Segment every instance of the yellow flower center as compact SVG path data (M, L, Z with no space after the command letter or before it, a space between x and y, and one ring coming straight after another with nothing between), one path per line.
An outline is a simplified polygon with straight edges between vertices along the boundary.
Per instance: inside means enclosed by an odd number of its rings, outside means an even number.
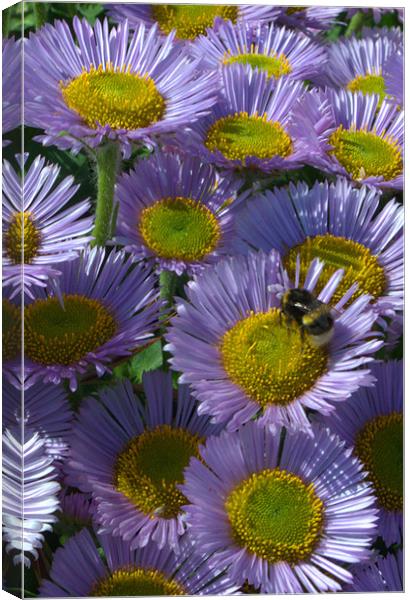
M355 445L355 452L359 459L364 463L365 469L368 473L368 478L374 486L378 501L381 507L389 511L401 511L403 507L403 417L401 413L393 412L393 413L376 417L366 423L356 436Z
M7 231L4 236L4 243L7 256L16 264L21 264L24 257L24 263L30 264L36 256L41 244L41 233L35 226L30 212L19 212L14 214L11 220Z
M116 321L109 311L100 301L80 295L69 295L63 294L64 308L56 297L38 300L26 307L25 312L25 350L28 357L35 362L44 365L72 365L85 357L88 353L96 350L113 337L117 329Z
M284 258L284 264L290 277L294 279L296 270L296 261L299 254L300 260L300 279L304 280L312 260L317 257L324 262L324 267L319 278L316 290L318 294L337 269L344 269L344 276L331 300L332 304L336 304L354 283L358 283L358 289L349 302L350 303L362 294L370 294L376 299L384 294L387 284L383 268L379 264L377 259L366 246L354 241L328 233L323 235L318 235L312 238L308 237L302 243L291 248Z
M3 361L11 360L17 357L21 352L21 338L22 334L21 323L21 308L15 305L8 300L4 298L2 302L2 322L3 326L2 337L2 351Z
M312 387L320 376L327 372L328 354L324 347L315 347L307 336L303 340L300 328L294 323L286 323L279 309L272 309L265 313L250 313L249 316L238 322L224 334L220 346L222 364L231 381L240 387L252 400L257 402L263 409L272 404L286 406Z
M361 92L364 94L378 94L379 98L378 107L380 108L382 102L386 95L386 90L384 78L381 74L368 74L366 75L358 75L351 81L346 86L349 91L354 92Z
M279 78L292 72L292 68L287 58L283 53L279 55L275 53L271 55L267 55L252 53L248 53L246 54L239 54L231 56L227 56L223 61L224 64L232 64L236 63L249 65L253 68L256 68L267 73L269 77Z
M329 152L334 155L339 162L354 179L360 180L367 177L381 176L387 181L392 180L403 172L403 162L401 150L397 140L389 136L380 136L373 132L351 128L347 130L341 126L329 137L329 144L334 148Z
M144 431L141 435L134 437L116 459L114 483L116 490L124 494L143 514L149 514L153 517L172 518L178 515L182 506L188 502L186 498L176 486L184 482L184 470L188 465L191 457L199 457L198 446L201 441L199 437L182 428L173 428L168 425L161 425L152 430Z
M313 552L319 540L323 525L324 511L323 503L315 492L313 484L306 485L299 477L285 470L274 468L255 473L238 485L228 496L225 505L235 542L257 556L272 563L284 561L294 564L307 559Z
M141 568L136 568L131 566L116 570L108 576L96 583L90 594L93 597L116 597L120 596L131 597L160 596L165 595L169 596L186 595L184 588L176 581L167 577L165 574L155 569Z
M115 68L108 63L105 70L100 64L97 69L92 65L89 71L84 70L82 74L71 81L66 85L60 82L63 98L68 107L78 113L89 127L95 128L99 125L103 126L108 125L113 129L133 130L150 126L160 120L164 115L166 108L165 100L158 91L154 82L147 74L131 73L129 67Z
M297 6L293 7L288 7L286 11L287 16L288 15L291 15L295 13L304 11L308 7L304 6Z
M178 197L159 200L141 212L139 227L140 233L146 246L159 257L166 259L172 259L190 261L201 260L217 247L221 235L219 223L214 214L203 203L187 198Z
M213 27L215 18L219 17L225 20L230 20L235 23L238 16L238 6L221 5L191 4L192 5L180 4L156 4L151 7L153 19L157 21L161 30L167 35L175 28L177 37L181 39L194 39L201 34L205 34L207 28Z
M268 159L278 156L285 158L291 154L293 150L292 140L283 128L279 122L269 121L266 116L250 115L243 112L218 119L209 129L205 141L205 145L211 152L220 151L228 160L241 160L244 164L247 157L255 157L261 159Z

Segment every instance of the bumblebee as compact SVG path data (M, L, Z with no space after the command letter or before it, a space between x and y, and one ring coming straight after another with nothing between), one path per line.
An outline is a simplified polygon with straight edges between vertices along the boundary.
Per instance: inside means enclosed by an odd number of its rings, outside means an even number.
M301 288L294 288L286 291L283 296L281 302L281 308L282 312L287 318L296 322L301 327L302 334L308 334L314 345L321 346L328 344L332 337L334 328L334 320L332 316L330 307L316 298L312 293L305 289Z

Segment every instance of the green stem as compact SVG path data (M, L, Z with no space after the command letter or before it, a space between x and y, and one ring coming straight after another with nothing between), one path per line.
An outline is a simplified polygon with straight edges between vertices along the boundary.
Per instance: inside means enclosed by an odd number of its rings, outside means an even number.
M365 15L362 11L358 11L352 18L347 28L345 33L345 37L349 37L361 30L365 20Z
M168 306L172 306L173 302L174 295L177 287L178 277L176 273L172 271L167 271L165 270L160 273L159 281L160 279L160 299L165 300Z
M97 201L95 219L95 223L93 233L95 239L93 245L104 246L108 240L112 237L113 223L113 210L114 188L118 169L120 161L120 148L118 144L111 141L97 149L96 155L97 175Z
M47 14L48 10L47 7L47 3L37 2L36 1L33 5L36 29L40 29L47 21Z

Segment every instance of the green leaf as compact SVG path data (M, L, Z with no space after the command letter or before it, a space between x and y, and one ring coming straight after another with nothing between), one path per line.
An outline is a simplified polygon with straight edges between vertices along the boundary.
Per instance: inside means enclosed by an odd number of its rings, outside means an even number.
M128 378L134 383L141 383L143 373L160 368L163 364L163 357L161 341L157 341L136 354L127 362L120 365L115 368L114 371L115 376L119 379Z

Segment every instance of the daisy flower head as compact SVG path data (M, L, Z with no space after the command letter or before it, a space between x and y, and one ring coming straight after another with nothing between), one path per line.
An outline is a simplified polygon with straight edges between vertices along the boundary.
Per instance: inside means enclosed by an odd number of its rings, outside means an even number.
M2 46L2 129L3 135L21 125L22 121L22 44L21 40L17 40L13 37L7 39L3 39ZM3 145L9 143L3 139Z
M57 494L61 486L57 482L57 472L52 464L53 458L46 450L44 441L39 434L29 428L25 428L23 433L21 424L5 429L2 440L3 446L3 538L6 543L6 552L13 554L13 562L17 564L22 562L29 568L32 558L38 559L38 549L42 547L44 539L43 532L52 530L52 524L58 520L55 513L59 505Z
M43 144L54 144L63 149L81 147L81 140L94 147L103 142L104 138L119 139L125 155L129 155L132 142L145 142L160 134L174 131L205 114L214 102L212 74L198 75L195 64L180 46L173 43L173 33L165 38L159 35L157 26L139 25L129 40L129 28L127 20L110 30L106 19L103 23L97 20L93 29L86 21L74 17L73 23L76 39L72 35L68 23L57 20L53 26L48 24L31 36L26 45L25 57L27 96L25 112L27 124L45 129Z
M77 388L77 376L85 374L91 368L101 377L110 368L108 364L118 357L128 356L151 336L157 325L158 315L157 291L154 286L154 277L144 264L134 265L131 257L126 257L123 252L107 252L103 249L86 250L77 260L63 263L61 267L62 275L57 285L50 284L45 290L40 288L33 301L24 308L25 337L25 374L33 382L38 379L56 384L67 378L72 392Z
M391 317L403 310L404 278L404 207L393 199L386 203L382 203L382 193L375 188L363 186L357 189L346 179L338 177L335 183L317 182L310 188L303 182L291 183L288 188L276 188L272 191L268 190L240 205L236 218L237 235L246 243L241 249L246 252L249 248L268 252L274 248L280 252L285 267L290 276L294 277L298 260L301 274L305 276L312 260L317 258L325 262L317 287L321 290L336 269L344 268L344 276L331 301L337 303L353 284L359 284L352 300L364 293L373 296L374 306L380 314Z
M198 414L210 414L216 422L228 421L227 428L233 430L250 420L259 417L258 422L275 430L282 426L311 433L311 425L306 413L307 408L327 413L334 409L334 404L344 400L361 385L368 385L373 381L368 369L357 369L373 359L369 355L379 349L382 343L371 338L371 329L377 317L369 305L370 297L364 294L341 313L342 308L355 289L350 290L336 305L337 313L334 317L334 334L329 344L318 345L304 333L296 322L288 323L281 309L281 296L286 290L301 287L313 294L324 265L317 258L312 262L302 283L299 267L292 282L282 270L278 253L274 251L267 255L261 252L222 260L193 279L186 287L187 300L179 300L177 312L166 335L167 344L164 348L173 355L170 360L173 369L182 373L181 382L190 384L199 402ZM317 298L327 305L344 273L338 269L329 279Z
M404 56L402 52L396 52L390 56L386 63L386 74L385 79L386 87L386 91L389 96L395 99L398 104L402 107L404 106L404 90L403 86L404 76Z
M376 558L362 565L358 565L352 568L353 580L352 584L345 587L343 591L350 592L403 592L403 554L402 550L398 550L396 554L387 554L384 558L380 557Z
M134 550L120 538L101 533L97 537L98 548L89 530L85 528L56 550L50 573L50 580L43 580L39 592L40 597L68 597L103 596L108 597L127 596L131 597L197 595L227 595L233 593L238 589L220 569L210 569L207 558L193 553L192 543L186 537L181 552L178 556L169 548L160 549L152 543L141 549ZM76 576L79 571L82 577Z
M67 476L70 484L92 493L96 503L96 518L105 531L121 537L133 548L145 546L152 541L162 548L167 545L178 551L180 540L185 531L185 517L181 507L187 502L177 485L184 481L183 472L191 456L198 456L198 445L210 435L218 434L222 426L211 424L210 418L197 415L195 399L190 395L188 386L180 386L176 397L173 389L171 372L154 371L143 375L143 387L146 397L145 408L142 399L136 396L129 382L120 383L114 388L102 391L99 400L89 399L81 408L78 422L73 431L71 458L67 466Z
M212 553L211 563L227 569L227 574L238 586L246 582L264 593L290 593L339 591L342 583L352 581L352 576L345 566L368 558L370 545L377 521L377 512L370 484L365 481L361 464L335 435L323 428L315 426L313 438L300 433L283 437L253 423L249 423L238 431L230 433L224 432L217 438L210 438L200 450L200 459L194 457L186 471L185 483L181 488L191 503L186 508L191 535L203 552Z
M334 7L314 6L285 6L280 8L280 12L276 19L277 23L291 28L300 29L305 32L310 34L315 33L329 29L337 21L336 17L343 11L343 7L338 6Z
M354 452L364 465L368 479L374 488L380 510L380 518L377 534L382 536L387 546L401 542L403 525L403 361L391 361L384 363L374 363L370 369L377 382L374 387L357 391L331 415L316 417L322 422L338 434Z
M111 18L119 22L127 18L131 27L136 29L141 22L151 26L156 23L161 33L166 36L174 30L177 39L187 41L193 40L201 34L205 35L210 28L217 28L226 21L236 24L265 22L273 20L279 13L279 8L274 6L260 5L233 5L201 4L109 4L108 14Z
M10 428L15 427L19 424L37 432L44 443L44 451L56 461L65 460L69 450L69 440L73 416L66 393L62 386L46 385L39 383L32 385L23 393L5 379L2 390L3 396L2 404L3 408L3 423Z
M7 160L3 160L3 219L2 223L3 237L3 285L10 285L13 289L11 297L23 291L26 297L33 298L32 288L39 286L45 287L49 279L58 277L61 273L59 263L75 259L92 238L90 234L93 224L93 218L88 215L91 205L88 199L76 202L75 206L66 207L79 189L79 185L75 185L73 176L68 176L59 182L60 166L46 163L45 159L39 156L35 158L24 175L24 184L22 172L29 157L25 155L15 157L20 164L21 169L18 173Z
M18 380L21 376L22 342L22 298L20 294L10 299L12 291L10 287L3 288L2 309L2 350L3 372L7 374L7 378L15 384L19 388Z
M233 180L231 176L219 176L215 168L192 156L182 157L172 154L157 152L146 160L140 161L129 174L124 174L118 179L116 196L119 206L117 226L117 240L125 246L135 257L152 259L157 265L159 270L172 270L180 274L187 270L191 272L217 260L226 250L228 244L235 234L234 225L230 204L236 193L241 182Z
M301 33L271 24L254 26L249 24L234 25L229 21L216 31L212 30L208 31L206 35L199 36L191 48L192 55L201 60L201 68L213 70L223 67L228 67L233 64L243 64L266 72L269 77L278 78L285 75L291 79L310 79L321 70L326 54L324 48Z
M300 130L297 122L292 118L294 109L305 93L303 81L293 81L286 77L270 78L266 72L252 69L243 65L238 64L222 70L222 89L220 102L213 107L212 114L194 124L190 132L181 133L178 137L180 147L188 147L194 154L198 154L206 161L226 169L236 169L251 168L266 172L294 169L302 165L306 158L309 148L299 140Z
M322 135L316 146L322 149L321 154L318 150L306 159L308 163L326 172L347 177L355 182L385 189L402 189L403 185L404 121L404 111L386 98L379 107L379 96L374 94L370 95L343 90L326 89L327 91L309 95L306 104L300 108L308 117L298 113L296 117L305 120L308 127L308 120L313 125L317 119L323 119L325 111L327 130L326 134Z
M378 104L379 108L385 97L390 98L396 103L400 101L396 95L387 92L387 78L391 81L390 88L397 88L398 94L402 99L403 93L403 72L389 60L398 50L396 42L388 36L374 38L372 37L362 39L352 38L331 44L328 49L326 65L320 77L319 84L335 88L342 88L354 92L361 92L365 95L377 94L379 98Z

